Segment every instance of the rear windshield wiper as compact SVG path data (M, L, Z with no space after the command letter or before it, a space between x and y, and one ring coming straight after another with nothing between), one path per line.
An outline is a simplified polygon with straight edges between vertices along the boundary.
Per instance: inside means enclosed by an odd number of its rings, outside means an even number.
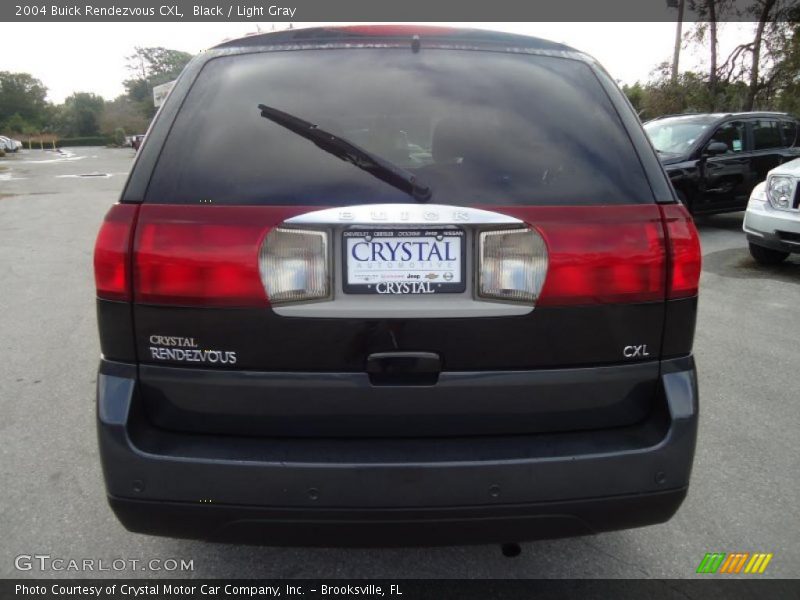
M258 107L261 111L261 116L311 141L321 149L363 170L410 195L419 202L424 202L430 199L432 192L430 188L422 183L410 172L373 153L366 150L349 141L300 118L260 103Z

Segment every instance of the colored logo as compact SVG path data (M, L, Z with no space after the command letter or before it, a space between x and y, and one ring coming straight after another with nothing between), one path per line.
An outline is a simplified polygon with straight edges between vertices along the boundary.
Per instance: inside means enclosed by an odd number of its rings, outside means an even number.
M702 574L760 574L764 573L769 563L773 557L773 553L706 553L700 564L697 568L696 572Z

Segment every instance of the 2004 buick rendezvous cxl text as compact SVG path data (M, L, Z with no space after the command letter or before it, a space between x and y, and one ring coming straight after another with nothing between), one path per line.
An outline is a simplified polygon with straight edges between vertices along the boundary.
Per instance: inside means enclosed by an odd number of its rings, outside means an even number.
M607 73L592 59L566 46L533 38L473 30L403 26L355 26L283 31L226 42L197 57L186 67L151 127L118 203L109 211L96 242L95 264L101 357L98 384L99 445L109 501L119 520L131 531L170 536L301 545L390 545L508 541L588 533L665 522L675 513L687 492L697 432L698 396L692 351L701 257L692 219L679 203L635 114Z

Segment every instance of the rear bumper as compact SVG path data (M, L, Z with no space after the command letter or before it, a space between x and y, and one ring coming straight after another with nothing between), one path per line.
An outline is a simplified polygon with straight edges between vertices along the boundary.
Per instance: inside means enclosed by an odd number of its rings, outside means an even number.
M222 542L308 546L335 546L348 547L381 546L385 547L436 544L500 543L537 539L576 536L648 525L666 521L674 514L686 495L686 488L646 494L559 502L483 507L457 507L450 509L277 509L230 505L210 506L109 497L110 504L117 516L128 529L135 532L176 537L201 538Z
M503 436L401 439L292 439L235 437L166 432L149 423L138 400L136 366L103 361L98 380L98 436L107 490L112 508L128 530L151 534L280 545L392 545L497 542L574 535L666 522L678 508L688 487L697 430L697 386L693 360L688 357L661 362L659 405L647 419L633 426L581 432Z

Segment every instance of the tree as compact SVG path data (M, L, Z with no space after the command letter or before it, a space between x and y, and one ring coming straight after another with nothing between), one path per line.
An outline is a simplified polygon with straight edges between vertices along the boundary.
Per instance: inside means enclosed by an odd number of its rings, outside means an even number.
M779 48L788 40L793 37L793 24L798 20L798 9L792 0L752 0L738 14L756 23L752 41L738 45L729 55L717 72L720 79L726 82L747 82L747 93L742 110L753 110L757 105L769 107L772 102L775 90L772 83L781 62Z
M690 8L696 15L698 19L688 37L693 38L694 42L702 45L708 35L709 54L708 85L711 104L708 110L715 111L717 102L719 73L718 58L718 24L720 20L725 20L734 10L733 0L690 0Z
M666 114L674 114L686 112L701 112L706 111L710 101L708 89L703 75L689 71L682 72L674 82L671 77L671 68L667 63L663 63L653 73L653 78L643 90L641 101L643 118L652 118Z
M11 134L17 134L30 135L38 132L40 128L25 119L18 113L14 113L1 124L0 126L4 132Z
M126 132L130 134L136 134L145 133L149 124L149 119L143 114L138 104L133 101L126 95L122 95L111 101L107 101L104 106L99 122L101 133L107 135L111 135L118 128L122 128Z
M750 71L750 80L748 93L745 110L752 111L754 106L757 92L758 93L760 84L759 77L762 43L765 27L771 15L771 11L775 6L777 0L761 0L753 6L753 12L758 11L758 23L756 28L756 32L751 51L752 57L752 61Z
M128 69L137 74L137 79L144 79L156 85L170 81L176 78L193 56L186 52L160 47L150 47L146 48L136 47L134 54L128 57Z
M797 43L799 8L790 0L690 0L690 7L702 21L697 23L688 37L695 43L701 45L708 44L710 57L707 78L709 93L709 103L706 110L753 110L757 108L774 109L780 106L795 106L790 100L796 96L797 90L793 86L798 70L798 63L793 62L793 45ZM717 22L732 19L742 19L754 22L753 36L750 40L736 46L720 64L717 52Z
M113 131L112 136L113 143L117 146L124 146L126 137L124 128L118 127Z
M640 116L642 115L644 98L646 93L639 81L630 86L626 84L622 86L622 90L625 94L633 107Z
M46 100L47 89L40 80L27 73L18 73L3 71L0 74L0 127L6 129L12 127L8 123L8 119L14 118L13 127L40 127L46 123L48 115L48 104Z
M678 75L679 61L681 47L682 27L683 23L684 7L685 5L684 0L675 0L678 11L676 27L676 31L672 65L671 72L671 80L673 84L677 82ZM674 2L668 2L669 6Z
M58 129L61 134L67 137L76 137L95 136L100 133L100 117L104 108L105 102L102 97L92 93L76 92L67 98L59 108Z
M719 110L738 111L742 110L747 96L748 84L742 81L719 83L716 99L712 101L706 74L687 71L681 73L674 83L671 78L671 65L665 61L654 70L649 81L644 85L638 82L631 86L625 85L622 89L636 109L643 121L667 114L676 114L690 112L709 112L713 103Z
M150 118L156 113L152 98L153 87L175 80L192 57L189 53L161 47L136 47L133 55L127 57L128 63L127 68L135 76L123 82L129 98L137 104L144 115Z
M770 36L770 51L773 55L775 60L774 66L764 83L762 97L776 109L800 115L800 23L796 20L800 15L798 14L793 22L787 23L779 35Z

